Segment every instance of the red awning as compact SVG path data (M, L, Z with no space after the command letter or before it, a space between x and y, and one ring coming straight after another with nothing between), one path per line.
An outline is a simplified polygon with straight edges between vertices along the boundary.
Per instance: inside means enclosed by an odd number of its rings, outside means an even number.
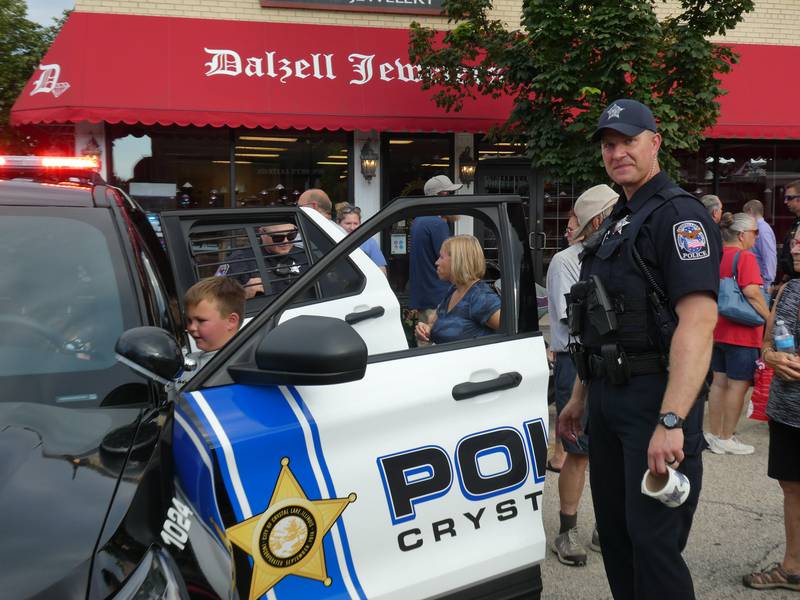
M737 44L731 46L740 56L739 64L733 66L733 71L722 78L722 86L728 93L720 98L721 114L717 124L706 133L708 137L719 139L800 139L800 118L793 90L795 85L792 74L796 65L800 64L800 46L789 46Z
M486 97L466 102L463 111L448 113L434 105L431 92L422 90L408 61L408 30L137 16L88 13L73 13L12 109L12 124L91 121L95 122L277 128L412 131L482 132L506 120L512 105L509 99L494 100Z
M509 98L468 100L462 112L448 113L434 105L430 91L422 91L409 64L407 30L81 13L73 13L12 109L12 124L90 121L94 122L294 128L363 130L481 132L506 120L512 104ZM781 88L776 73L792 88L790 73L800 61L800 47L734 44L741 60L722 81L728 94L720 98L721 114L718 124L707 132L708 137L746 139L800 139L800 118L794 103L794 94Z

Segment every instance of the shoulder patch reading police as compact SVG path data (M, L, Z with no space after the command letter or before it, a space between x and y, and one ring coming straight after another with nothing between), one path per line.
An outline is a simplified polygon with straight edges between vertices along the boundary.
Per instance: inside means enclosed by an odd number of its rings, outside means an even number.
M699 221L691 220L676 223L673 227L673 235L678 255L681 260L694 260L703 259L709 257L708 237L702 225Z

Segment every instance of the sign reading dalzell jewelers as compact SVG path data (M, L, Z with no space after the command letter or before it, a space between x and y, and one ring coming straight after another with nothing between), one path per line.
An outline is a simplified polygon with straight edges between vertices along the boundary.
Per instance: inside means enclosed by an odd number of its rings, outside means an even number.
M439 15L442 11L442 0L261 0L261 7L274 7L329 10L336 10L366 12L377 12L411 14Z
M102 122L243 128L390 131L482 132L506 120L512 105L510 97L482 97L466 101L460 111L446 112L431 100L432 91L422 89L421 68L409 59L409 32L403 29L180 18L73 12L13 108L12 117L17 122ZM97 47L125 47L126 53L95 52ZM91 47L85 43L87 30L94 36Z

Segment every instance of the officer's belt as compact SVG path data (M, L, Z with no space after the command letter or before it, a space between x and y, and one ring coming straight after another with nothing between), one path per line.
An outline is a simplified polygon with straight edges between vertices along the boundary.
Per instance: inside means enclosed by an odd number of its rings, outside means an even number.
M626 353L625 355L629 370L630 376L652 374L666 372L666 363L665 358L661 354L653 352L646 352L644 353ZM593 353L589 355L589 367L593 378L598 377L602 377L607 376L605 360L601 355Z

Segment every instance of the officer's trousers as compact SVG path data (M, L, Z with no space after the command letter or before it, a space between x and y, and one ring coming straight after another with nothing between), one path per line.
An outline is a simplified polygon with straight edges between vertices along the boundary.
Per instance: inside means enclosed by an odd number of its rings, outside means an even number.
M695 598L691 574L681 554L687 542L702 483L701 433L695 413L686 421L684 449L686 456L679 468L690 480L691 492L685 503L677 508L669 508L660 502L641 493L641 480L647 468L647 449L656 424L667 379L666 374L634 376L626 386L615 386L602 377L590 382L589 403L590 478L594 508L607 578L615 600L691 600ZM692 410L703 410L700 402Z

